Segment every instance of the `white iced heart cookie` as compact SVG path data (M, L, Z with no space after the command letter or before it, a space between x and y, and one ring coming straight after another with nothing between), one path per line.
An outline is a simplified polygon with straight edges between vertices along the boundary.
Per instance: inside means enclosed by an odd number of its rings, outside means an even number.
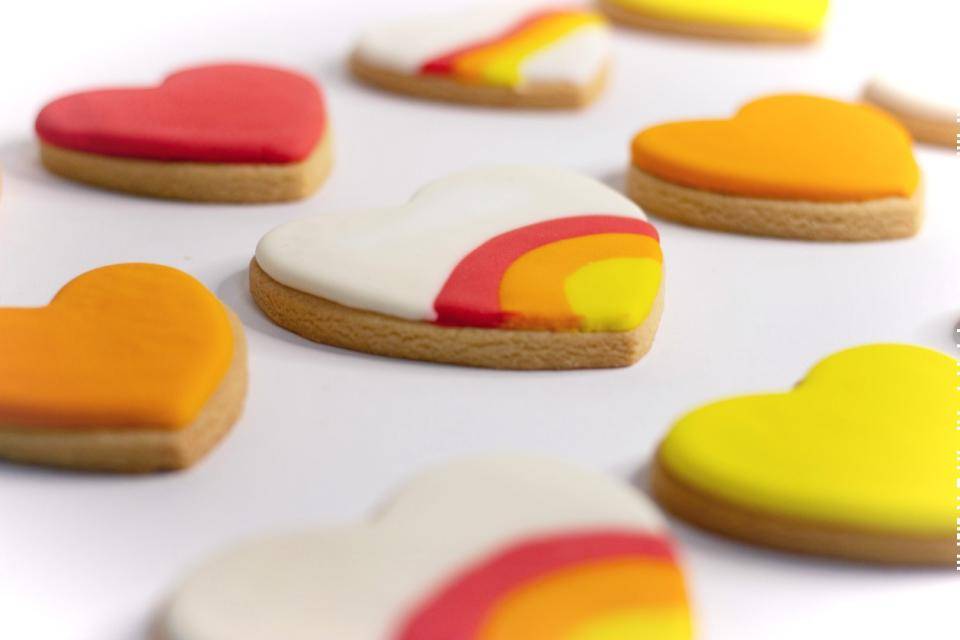
M610 58L610 32L603 18L595 12L574 8L543 7L539 2L525 1L490 5L452 14L418 18L371 28L361 36L351 58L351 69L361 79L382 88L427 98L503 106L556 107L577 107L592 101L602 88Z
M379 354L470 365L528 369L621 366L635 362L651 345L661 310L662 255L657 233L634 203L599 182L571 171L537 167L498 167L458 173L422 188L408 204L396 208L316 216L287 223L268 233L259 243L251 270L251 290L259 306L278 324L315 341Z
M343 640L527 640L538 638L582 640L680 640L692 637L684 580L671 541L656 510L635 491L604 476L543 459L501 456L471 459L429 471L414 480L373 524L254 541L216 558L190 575L175 595L163 621L166 640L309 640L324 638Z
M950 80L954 73L948 69L911 68L898 70L872 78L864 90L864 98L897 118L917 140L954 148L957 144L960 127L957 120L960 115L960 87L957 82Z

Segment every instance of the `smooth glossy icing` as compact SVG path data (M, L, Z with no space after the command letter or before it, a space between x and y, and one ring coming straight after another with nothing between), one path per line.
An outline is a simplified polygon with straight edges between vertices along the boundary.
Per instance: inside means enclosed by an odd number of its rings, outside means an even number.
M909 345L875 344L844 350L823 360L791 392L739 397L711 404L690 413L677 422L660 447L660 463L683 483L732 503L769 513L838 525L909 534L954 535L956 474L953 456L960 446L955 424L960 397L956 388L957 361L935 350Z
M544 8L530 1L484 7L454 14L407 21L372 29L361 36L356 51L369 64L407 74L443 75L462 81L516 87L529 82L587 84L601 71L609 56L609 34L603 18L597 13L578 9Z
M165 625L170 640L303 640L321 637L420 640L435 638L455 640L544 637L608 640L640 637L635 633L655 631L657 640L680 640L692 637L684 584L671 541L653 507L633 490L602 476L538 458L500 456L473 459L441 467L414 480L373 524L256 541L216 558L187 579L172 601ZM528 635L535 627L548 635Z
M619 0L610 0L617 5L658 18L697 23L705 23L738 27L757 27L782 29L806 32L816 32L822 24L828 7L828 0Z
M730 120L701 120L662 124L639 133L633 140L632 155L635 166L660 178L686 186L725 194L755 197L839 202L868 200L887 197L911 197L919 185L919 170L913 155L910 136L898 122L873 107L806 95L778 95L751 101Z
M409 203L398 208L316 216L288 223L268 233L257 246L256 258L263 271L284 285L351 307L374 311L410 320L433 321L448 325L601 331L627 331L644 322L659 291L662 277L662 258L657 234L636 205L599 182L570 171L533 167L498 167L464 172L437 181L420 190Z
M237 163L289 163L303 161L317 146L326 129L326 112L323 98L317 85L308 77L289 71L264 66L229 64L196 67L173 73L158 86L149 88L112 88L87 91L66 96L46 105L36 119L36 131L43 142L67 149L104 155L156 160Z
M5 425L68 428L139 428L178 429L190 424L219 385L233 358L234 338L229 316L220 301L196 279L178 270L153 264L120 264L95 269L76 278L63 287L48 306L36 308L0 308L0 423Z

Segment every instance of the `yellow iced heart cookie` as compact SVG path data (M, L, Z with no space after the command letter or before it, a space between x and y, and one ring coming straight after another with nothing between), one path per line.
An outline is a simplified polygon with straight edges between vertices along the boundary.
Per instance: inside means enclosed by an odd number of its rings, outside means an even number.
M820 362L791 392L737 397L701 407L678 421L661 445L654 471L655 494L668 509L697 525L749 541L790 550L882 562L921 564L953 564L955 552L955 453L960 446L955 424L959 396L955 386L957 361L937 351L910 345L874 344L841 351Z
M701 0L601 0L601 5L608 15L619 22L631 26L703 36L764 41L804 41L817 37L828 8L828 0L712 0L708 3Z

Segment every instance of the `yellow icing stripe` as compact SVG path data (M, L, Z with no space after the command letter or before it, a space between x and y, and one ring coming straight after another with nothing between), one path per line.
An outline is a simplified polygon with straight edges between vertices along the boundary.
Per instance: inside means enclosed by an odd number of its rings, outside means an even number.
M510 328L565 330L628 331L642 323L650 309L660 285L661 250L656 240L645 235L628 233L602 233L561 240L543 245L524 254L506 270L500 284L500 304L503 311L513 317L509 322Z
M832 355L813 368L804 381L789 393L746 396L713 403L690 413L676 423L660 448L660 462L683 483L736 504L784 516L897 533L952 536L955 532L954 498L956 477L953 456L960 447L960 433L954 429L960 397L956 385L957 361L935 350L909 345L878 344L854 348Z
M649 258L630 258L623 257L600 260L590 263L577 270L566 279L564 286L567 299L573 312L581 318L581 329L585 331L628 331L640 325L647 317L660 288L662 273L660 262Z
M563 640L622 640L626 638L666 640L688 640L693 637L693 632L690 614L686 607L675 607L664 611L648 610L628 610L607 615L583 624L564 636Z
M567 37L577 30L585 27L603 24L603 18L596 14L585 12L561 12L547 15L534 21L525 28L501 41L467 52L457 58L454 64L455 74L465 80L497 85L516 86L522 83L521 65L531 55Z
M766 27L790 29L804 31L817 31L822 24L828 7L828 0L622 0L612 0L618 5L653 17L690 22L749 27Z

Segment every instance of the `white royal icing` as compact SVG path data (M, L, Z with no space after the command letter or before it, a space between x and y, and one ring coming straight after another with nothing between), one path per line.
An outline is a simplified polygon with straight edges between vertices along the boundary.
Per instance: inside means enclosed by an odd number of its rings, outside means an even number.
M868 85L866 93L870 100L895 112L934 122L954 123L960 114L960 82L953 80L952 74L930 73L922 69L916 69L911 72L893 72L872 78Z
M373 28L362 34L356 46L357 54L368 64L406 74L416 74L424 63L470 44L498 36L533 12L544 8L541 1L524 1L482 7L456 13L401 21ZM557 42L531 55L521 64L520 74L524 82L568 82L580 85L588 83L602 70L610 55L610 40L609 29L601 24L584 25Z
M404 206L347 213L318 215L284 224L265 235L256 248L256 262L273 279L289 287L348 306L411 320L435 321L434 301L455 266L476 247L500 234L537 222L576 215L605 214L646 219L636 204L600 182L569 170L527 166L483 168L455 174L427 185Z
M546 534L604 528L666 535L664 523L656 509L639 492L605 476L549 460L515 456L496 456L471 459L432 470L413 480L374 523L310 534L292 535L254 541L221 555L195 571L175 593L162 624L168 640L310 640L325 638L348 640L378 640L389 636L413 607L467 565L520 539Z

